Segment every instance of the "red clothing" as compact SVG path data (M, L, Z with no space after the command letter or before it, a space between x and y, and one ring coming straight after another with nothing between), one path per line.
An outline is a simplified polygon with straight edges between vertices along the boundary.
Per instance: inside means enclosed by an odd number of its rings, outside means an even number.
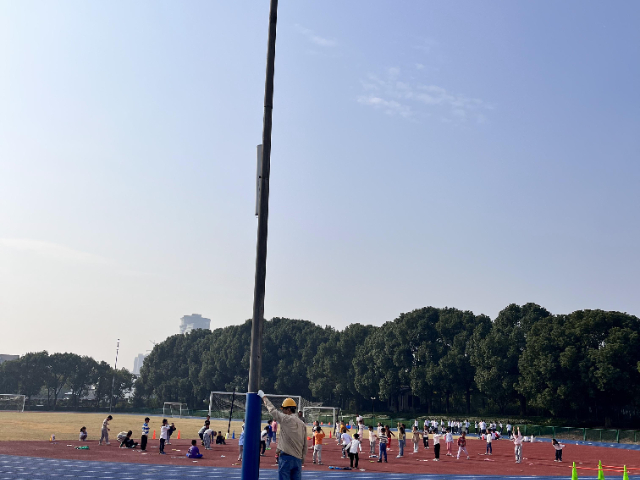
M466 447L466 439L462 437L459 437L457 443L459 447Z

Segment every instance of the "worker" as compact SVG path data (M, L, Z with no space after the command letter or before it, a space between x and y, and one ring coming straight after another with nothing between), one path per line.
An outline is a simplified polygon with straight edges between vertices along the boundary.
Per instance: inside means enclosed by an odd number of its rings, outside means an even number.
M299 418L296 414L297 406L295 401L291 398L286 398L282 403L280 412L269 400L261 389L258 394L262 399L270 414L280 425L280 436L277 446L279 480L301 480L302 467L307 448L307 436L306 425Z

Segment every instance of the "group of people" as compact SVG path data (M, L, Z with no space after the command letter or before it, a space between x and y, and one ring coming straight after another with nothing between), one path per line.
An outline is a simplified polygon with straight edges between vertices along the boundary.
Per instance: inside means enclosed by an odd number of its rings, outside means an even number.
M276 455L280 479L300 480L302 467L307 447L307 426L301 415L296 415L297 405L292 398L285 399L279 411L261 392L258 392L272 417L260 432L260 456L264 455L276 438L277 430L280 425L280 438L277 444ZM398 459L403 457L407 439L407 426L403 423L397 423L397 436L389 426L378 423L377 428L365 426L363 418L358 415L355 424L355 432L351 435L344 421L336 423L336 439L342 450L342 458L349 457L351 468L358 468L366 429L368 430L369 448L369 458L377 458L378 462L388 462L387 453L391 451L392 439L396 436L398 444ZM445 427L442 421L425 420L420 431L417 419L410 431L414 454L418 452L421 439L424 450L430 448L428 439L431 435L434 457L433 461L440 461L441 444L445 443L446 455L454 457L453 448L457 444L457 459L463 457L470 458L467 448L467 437L469 422L449 421ZM476 426L477 433L486 443L486 455L492 455L492 443L501 436L502 423L487 423L481 420ZM132 439L132 431L120 432L117 437L121 447L146 449L150 418L146 417L143 426L140 444ZM212 431L209 415L198 433L203 447L210 450L215 437L215 444L226 444L223 432ZM314 421L312 432L313 463L322 465L322 446L326 435L319 423ZM514 431L508 422L507 427L508 437L513 440L516 463L522 463L522 443L528 440L522 434L519 427ZM163 418L160 433L159 454L165 454L164 446L170 443L171 434L176 430L175 425ZM109 445L109 422L114 418L109 414L103 422L100 443ZM186 456L190 458L202 458L196 440L192 440ZM556 453L555 462L562 462L563 445L553 438L552 443ZM244 424L238 441L239 453L238 460L242 462L245 433ZM89 437L85 426L80 429L80 440L85 441ZM453 434L460 435L454 443Z
M146 417L142 426L141 439L139 443L133 440L133 430L119 432L117 436L120 448L129 448L133 449L140 446L140 450L145 451L147 446L148 437L150 429L149 424L150 418ZM176 431L176 427L174 423L169 424L168 419L163 419L160 431L160 439L159 454L165 454L163 446L170 443L171 435ZM112 415L108 415L103 421L101 429L101 436L99 441L99 445L111 445L109 438L109 431L110 433L109 422L113 419ZM80 430L79 441L86 441L88 437L87 429L84 425Z

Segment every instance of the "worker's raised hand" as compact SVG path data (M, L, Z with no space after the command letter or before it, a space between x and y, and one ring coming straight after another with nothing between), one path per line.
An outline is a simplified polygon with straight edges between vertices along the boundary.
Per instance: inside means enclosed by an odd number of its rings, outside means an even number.
M262 390L258 390L258 392L257 393L260 398L263 399L265 394L264 393Z

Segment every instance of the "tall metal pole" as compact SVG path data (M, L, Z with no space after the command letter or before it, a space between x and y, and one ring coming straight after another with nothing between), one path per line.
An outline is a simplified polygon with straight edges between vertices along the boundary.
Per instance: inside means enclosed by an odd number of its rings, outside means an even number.
M109 411L111 414L112 410L112 405L114 390L115 382L115 378L117 371L117 366L119 347L119 340L121 339L117 339L117 345L115 362L114 367L114 373L112 379L112 386L109 405Z
M257 393L260 387L262 348L262 338L264 318L264 304L266 271L268 224L268 207L270 163L273 99L273 88L278 0L270 0L268 44L265 87L262 144L262 165L258 220L255 282L251 340L250 362L248 388L246 402L244 447L242 469L242 480L255 480L259 478L259 449L261 422L261 400Z

